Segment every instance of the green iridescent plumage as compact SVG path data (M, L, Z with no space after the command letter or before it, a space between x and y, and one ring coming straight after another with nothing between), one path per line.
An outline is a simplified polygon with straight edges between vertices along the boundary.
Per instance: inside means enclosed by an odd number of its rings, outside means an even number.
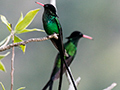
M58 19L58 16L57 16L55 7L51 4L44 4L37 2L36 3L44 7L44 11L42 19L43 21L43 26L47 34L50 35L54 33L58 34L58 38L57 40L53 38L51 39L50 39L54 45L58 50L60 54L60 62L57 66L59 65L58 69L60 66L60 71L59 75L60 77L59 86L58 90L61 90L62 80L62 74L64 69L63 68L63 61L64 63L66 68L70 76L72 82L75 89L76 90L77 90L77 89L71 74L68 68L68 66L64 59L65 52L63 44L63 41L62 28ZM70 55L74 54L74 52L70 52ZM42 89L42 90L46 90L46 87ZM50 87L50 90L52 90L52 87ZM50 86L52 86L51 84ZM52 80L53 82L53 79Z
M74 36L70 36L69 35L68 40L64 45L64 49L65 47L66 52L68 55L68 57L64 56L64 58L66 62L68 65L69 66L73 60L76 54L77 50L77 46L79 39L84 35L78 31L74 31L71 35L75 35ZM54 66L55 64L53 71L54 74L50 75L53 77L53 75L55 79L58 79L59 78L59 74L56 74L60 71L60 67L61 61L60 54L59 52L56 58L55 62ZM64 71L63 69L63 73L66 69L67 68L63 67ZM57 73L54 73L55 72Z
M48 35L50 35L54 33L60 34L59 33L59 32L58 25L60 29L61 27L57 17L49 15L48 13L47 15L47 11L44 11L43 18L43 22L44 24L43 25L45 30Z
M42 5L44 7L44 11L42 19L43 23L43 26L45 30L48 35L51 35L55 33L58 34L58 39L53 38L51 39L50 39L54 45L58 50L60 52L61 62L61 67L60 65L61 69L60 78L58 90L61 90L62 80L62 76L63 70L62 72L63 68L62 70L63 66L63 62L64 62L68 71L69 72L67 64L65 63L64 56L65 50L64 52L63 40L62 29L59 21L57 16L55 7L51 4L42 4L38 2L35 3ZM73 83L75 87L75 83L73 82ZM69 75L71 76L70 72ZM72 82L73 80L72 78Z
M56 10L54 6L50 4L45 4L44 7L45 10L44 11L42 19L43 23L43 26L45 30L48 35L51 35L55 33L58 34L58 40L54 39L55 38L51 39L51 40L54 45L59 51L64 53L63 44L62 43L63 37L62 32L62 28L58 19L58 17L56 13Z
M64 49L65 47L66 52L68 55L68 57L64 56L64 58L68 66L70 65L74 58L76 54L77 50L77 45L80 38L82 37L90 39L93 39L91 37L87 36L87 37L82 34L82 33L78 31L74 31L68 38L67 36L68 41L64 44ZM45 90L49 85L50 89L48 90L52 90L51 87L52 89L53 81L59 78L60 76L60 68L61 62L60 53L58 53L57 57L56 57L53 69L51 76L48 82L42 90ZM63 74L66 70L65 65L63 65Z

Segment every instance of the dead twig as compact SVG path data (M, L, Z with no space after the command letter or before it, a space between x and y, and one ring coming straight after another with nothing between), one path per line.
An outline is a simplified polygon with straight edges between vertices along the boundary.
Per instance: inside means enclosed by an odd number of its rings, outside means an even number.
M26 45L27 43L34 42L38 42L47 40L53 38L58 39L58 37L56 33L53 34L45 37L39 38L32 38L21 42L15 43L10 44L6 46L0 48L0 52L7 50L13 47L15 47L21 45Z
M102 90L111 90L118 84L116 83L112 83L110 86L105 89Z
M70 77L66 69L66 75L69 83L69 87L68 90L74 90L74 86L73 85ZM78 85L80 82L81 78L79 77L75 80L74 81L76 86L78 86ZM71 72L72 75L72 73L70 67L68 67L70 72ZM73 75L71 76L73 77ZM75 78L73 78L73 79L74 79Z

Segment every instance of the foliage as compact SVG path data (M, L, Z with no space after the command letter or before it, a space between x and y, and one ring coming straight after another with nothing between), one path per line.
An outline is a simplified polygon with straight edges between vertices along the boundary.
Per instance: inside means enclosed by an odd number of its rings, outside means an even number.
M21 12L21 15L16 25L15 26L14 30L12 30L12 26L8 21L5 16L1 15L0 14L2 22L5 24L10 32L10 35L5 38L4 40L0 42L0 45L5 44L3 43L7 43L6 42L9 38L8 37L10 36L11 38L13 34L14 36L14 41L15 39L14 44L15 42L19 42L23 41L21 38L16 35L16 34L20 34L34 31L42 31L42 32L44 31L36 28L31 29L27 29L27 28L33 20L40 9L34 9L36 10L32 10L28 12L24 18L23 19L23 15ZM22 51L25 52L25 47L27 47L22 45L20 46Z
M21 87L16 90L21 90L25 89L25 87Z
M1 59L5 58L10 52L7 53L3 55L0 55L0 70L4 71L5 73L6 70L2 62L1 63Z
M5 90L5 88L3 84L2 83L1 81L0 83L1 85L3 90Z
M3 90L5 90L5 88L3 84L2 83L1 81L0 84L1 85ZM16 90L21 90L25 89L25 87L21 87Z
M44 31L36 28L31 29L27 29L27 28L33 20L40 9L34 9L36 10L32 10L28 12L25 16L26 17L23 17L23 13L21 13L21 15L16 25L15 26L14 30L12 30L12 26L8 21L5 16L1 15L0 14L1 20L7 27L10 33L10 35L8 35L5 39L0 42L0 48L1 48L7 45L9 42L13 34L14 36L14 43L20 42L23 41L21 38L16 35L16 34L20 34L34 31ZM0 60L0 70L5 71L5 68L2 62ZM20 45L20 49L25 53L26 46ZM4 55L0 55L0 59L1 59L8 55L8 53Z
M23 17L23 13L21 13L21 15L17 23L14 28L14 31L12 25L12 24L8 22L8 21L5 16L1 15L0 16L2 22L7 26L9 33L10 31L10 35L8 35L5 39L0 42L0 48L2 48L8 44L9 43L11 39L15 41L12 43L22 42L23 41L19 36L18 38L18 34L19 34L35 31L40 31L44 32L44 30L38 29L37 28L29 29L27 28L31 23L40 9L34 9L36 10L32 10L28 12L25 16L26 17ZM1 55L0 56L0 70L6 72L5 66L4 65L1 61L1 59L5 58L10 52L5 53L7 54ZM25 53L26 46L24 45L20 45L20 49ZM4 85L3 86L2 82L0 82L1 85L3 90L5 90ZM25 89L25 87L21 87L18 89L16 90L21 90ZM14 36L14 40L13 38Z

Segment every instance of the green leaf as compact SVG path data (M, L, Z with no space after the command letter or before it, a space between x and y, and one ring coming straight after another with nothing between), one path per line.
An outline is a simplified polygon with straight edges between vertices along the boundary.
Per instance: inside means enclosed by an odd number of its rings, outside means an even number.
M22 42L23 40L17 36L15 34L14 39L14 43ZM20 45L20 49L21 48L23 52L25 52L26 46L22 45Z
M1 61L0 62L0 70L5 71L6 71L5 67ZM5 53L7 54L1 55L0 56L0 60L7 56L7 55L11 53L9 52Z
M32 10L27 13L23 20L20 21L15 27L15 33L18 33L23 30L27 28L28 26L33 20L35 16L38 12L40 9L34 9L36 10Z
M5 38L5 39L0 42L0 46L5 43L8 37Z
M12 34L10 34L10 35L5 38L5 39L0 42L0 48L1 48L7 45L9 42L11 38Z
M21 90L25 89L25 87L21 87L16 90Z
M6 71L5 67L1 61L0 62L0 70L6 72Z
M23 20L23 13L21 11L21 15L17 23L17 24Z
M7 54L1 55L0 56L0 60L7 56L7 55L11 53L9 52L5 53Z
M18 34L30 32L34 31L38 31L45 32L45 31L40 29L34 28L32 29L25 29L19 32Z
M3 90L5 90L5 88L3 84L2 83L1 81L0 83L1 85Z
M1 15L0 14L2 22L6 25L9 31L11 32L11 25L7 20L5 16Z

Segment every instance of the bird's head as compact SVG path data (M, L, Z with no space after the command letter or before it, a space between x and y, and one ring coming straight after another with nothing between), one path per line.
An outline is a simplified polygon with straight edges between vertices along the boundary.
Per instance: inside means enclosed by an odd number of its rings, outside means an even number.
M68 37L66 38L70 40L71 39L79 39L83 37L83 38L92 39L94 38L91 37L83 34L79 31L76 31L72 32L72 34Z
M44 7L45 10L50 12L50 14L57 16L56 12L56 8L51 4L43 4L39 2L35 2L38 4Z

